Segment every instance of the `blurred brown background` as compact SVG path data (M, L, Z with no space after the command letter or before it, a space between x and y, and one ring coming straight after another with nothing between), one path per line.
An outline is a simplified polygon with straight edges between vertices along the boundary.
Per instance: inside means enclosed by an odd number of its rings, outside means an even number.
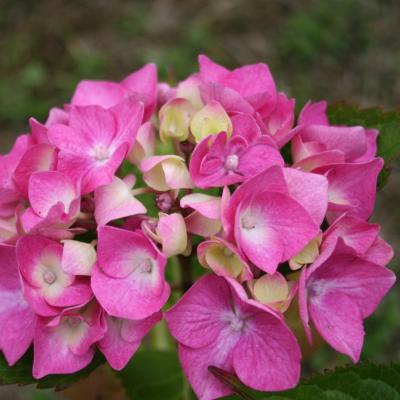
M152 61L158 64L161 79L178 80L196 69L198 53L205 53L228 67L260 61L268 62L280 89L297 98L298 108L308 99L326 99L331 102L342 100L364 106L381 105L388 109L400 108L400 40L399 36L400 4L399 0L296 0L223 0L215 1L176 0L136 1L118 0L69 1L55 0L0 0L0 152L8 151L16 135L25 132L29 115L44 120L50 107L67 103L77 82L84 78L118 80L145 62ZM400 295L397 287L367 324L367 337L363 356L381 363L400 358ZM31 388L0 388L0 399L32 399L36 400L69 398L80 399L123 399L124 395L109 371L103 368L87 382L66 392L54 394L50 391L38 391ZM375 221L382 223L384 236L400 255L400 212L397 208L400 202L400 167L396 164L389 185L378 194ZM322 366L339 364L344 361L325 348L321 348L311 359L309 369L314 370ZM397 254L391 266L398 271L400 258Z

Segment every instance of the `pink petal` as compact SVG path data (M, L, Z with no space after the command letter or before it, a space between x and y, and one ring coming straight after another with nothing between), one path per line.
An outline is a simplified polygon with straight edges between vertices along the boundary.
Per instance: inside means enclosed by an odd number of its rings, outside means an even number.
M291 168L285 168L284 171L285 178L288 188L289 195L306 209L316 225L321 225L324 219L328 205L328 182L325 177L317 174L307 173Z
M14 181L20 192L26 197L28 197L28 187L29 179L34 172L55 170L57 160L57 153L54 147L47 144L39 144L29 148L24 155L14 173Z
M19 360L29 347L33 339L36 317L33 311L23 297L16 259L15 247L12 246L0 245L0 324L1 328L0 347L9 365L13 365Z
M71 105L76 106L82 106L97 105L105 108L109 108L120 102L127 94L127 89L117 83L106 81L92 81L84 80L79 83L76 88L71 101Z
M197 397L202 400L211 400L232 394L232 390L211 374L208 369L209 365L221 368L231 373L234 373L232 363L232 356L231 352L237 341L234 339L225 342L223 345L217 341L204 348L195 349L179 344L178 350L179 354L179 358L184 372Z
M339 150L343 152L345 156L345 160L348 162L353 160L365 153L367 149L367 142L364 127L343 127L314 125L307 125L302 127L298 133L304 142L316 142L324 144L327 150Z
M216 277L215 275L208 275L196 281L196 282L185 294L178 303L166 312L165 317L170 331L174 338L184 345L197 349L211 344L216 341L221 331L226 323L219 315L231 311L230 296L230 290L224 279Z
M221 224L220 220L216 219L212 219L205 217L197 211L195 211L185 217L185 221L187 232L198 235L204 237L210 237L217 234L221 229Z
M144 116L144 121L146 121L150 118L154 111L156 105L157 91L157 68L155 64L149 63L140 69L132 73L124 79L121 83L121 85L129 90L129 91L137 93L141 95L145 105Z
M246 385L254 389L264 391L273 391L290 389L296 386L300 377L300 363L301 355L299 346L294 335L284 323L272 315L261 311L253 317L248 328L244 332L238 344L234 349L233 362L234 369L241 381Z
M37 172L32 175L29 181L29 199L32 208L36 214L42 217L46 217L52 207L58 203L62 203L67 214L74 199L78 197L74 184L68 177L62 173L55 171L49 171L47 172Z
M134 321L118 319L113 317L107 316L107 330L105 336L98 342L98 346L101 352L104 354L112 368L117 370L121 370L125 367L140 345L142 340L154 325L162 319L162 312L158 312L145 319Z
M98 265L92 270L92 288L96 297L105 310L112 316L130 319L140 319L145 318L157 311L163 306L169 295L170 289L164 278L164 272L167 259L162 255L158 251L144 234L110 227L103 227L99 229L98 258ZM118 243L118 252L114 252L116 239Z
M96 253L93 246L91 244L78 241L74 240L65 240L64 243L62 258L62 267L65 272L72 275L90 276L92 267L96 261Z
M47 326L48 319L40 318L37 324L34 340L34 354L33 375L37 380L49 374L66 373L73 373L89 365L94 355L94 347L89 347L85 353L77 355L70 350L69 345L70 336L74 333L74 328L69 325L68 321L63 321L60 325L52 327ZM75 340L79 343L88 333L88 328L83 332L79 332Z
M180 213L164 214L160 213L159 217L159 221L156 229L157 233L161 239L162 246L162 250L163 254L167 257L175 256L182 253L186 250L188 242L187 232L185 222L182 215Z
M278 150L274 147L270 146L268 137L262 136L246 148L239 158L239 163L237 171L242 174L247 178L252 177L274 165L284 166L284 161Z
M394 256L394 252L392 247L381 238L378 236L374 242L364 255L366 260L376 264L384 266L388 264L392 260Z
M98 225L102 226L113 220L138 214L146 214L146 209L141 202L134 198L131 192L132 187L114 175L113 181L109 184L98 187L95 191L95 218Z
M127 98L110 109L114 116L116 123L116 135L113 144L114 148L126 143L129 152L136 138L140 126L142 122L143 114L143 104L131 98Z
M197 211L204 216L213 219L219 219L221 215L221 198L216 196L207 195L202 193L193 193L182 197L180 201L180 205L183 209L189 207Z
M385 295L393 285L396 278L392 271L379 265L369 262L358 256L340 240L338 243L332 256L311 275L311 286L316 288L314 291L330 294L331 293L342 293L348 297L357 306L360 311L362 318L366 318L373 313Z
M323 173L327 173L327 177L329 184L329 204L328 211L332 211L332 215L327 219L331 222L346 210L351 215L357 216L363 219L368 219L372 212L375 200L377 177L383 165L383 160L378 158L366 163L350 164L338 164L320 168L314 172Z
M250 260L259 268L269 273L274 273L279 263L287 260L296 254L314 237L318 234L319 226L314 223L305 209L297 202L284 194L273 192L265 192L254 196L251 202L241 206L236 213L235 230L235 237L239 247Z
M298 120L298 125L319 125L328 126L329 123L326 112L327 108L327 101L321 101L313 103L310 101L308 101L301 111Z
M107 312L111 315L119 318L132 319L143 319L160 310L166 302L170 293L170 288L159 271L155 267L152 276L141 277L139 272L134 273L126 278L112 278L102 272L97 265L93 268L92 275L92 288L98 301Z
M243 98L240 94L235 91L220 84L213 82L201 84L200 89L201 96L205 104L214 100L220 103L223 107L227 113L244 113L253 114L254 110L248 101Z
M220 81L227 76L230 72L228 69L216 63L206 56L204 55L199 55L198 57L199 69L201 78L206 81L215 81L219 82Z
M337 351L347 355L351 358L353 362L358 362L363 344L364 332L361 315L359 310L355 303L343 293L331 293L328 295L324 296L316 301L310 303L310 314L313 322L320 335Z

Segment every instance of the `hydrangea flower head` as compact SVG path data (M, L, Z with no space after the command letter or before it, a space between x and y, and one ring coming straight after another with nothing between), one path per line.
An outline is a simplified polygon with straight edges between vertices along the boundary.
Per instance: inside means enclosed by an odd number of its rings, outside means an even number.
M219 368L253 389L264 391L286 390L297 385L301 371L301 352L297 336L304 334L290 327L302 325L311 347L313 342L313 327L327 344L356 363L360 358L364 336L363 321L372 314L396 280L388 265L394 252L380 235L380 226L369 222L374 206L378 176L384 163L377 155L378 130L355 126L330 125L326 102L307 103L295 118L295 100L278 90L268 65L260 63L229 70L205 56L199 56L199 70L175 85L158 81L155 64L147 64L121 81L80 81L68 105L51 109L45 122L29 119L30 132L19 137L8 154L0 156L0 348L10 366L14 365L33 345L33 376L38 379L50 374L71 374L89 365L98 349L109 363L116 371L125 368L150 330L163 319L176 342L183 371L199 399L207 400L227 395L233 391L209 371L210 366Z

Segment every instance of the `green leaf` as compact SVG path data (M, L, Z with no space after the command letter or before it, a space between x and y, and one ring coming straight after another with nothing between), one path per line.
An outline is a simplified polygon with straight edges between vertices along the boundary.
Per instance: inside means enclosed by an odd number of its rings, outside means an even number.
M33 351L29 350L27 354L12 367L9 367L3 355L0 355L0 383L4 385L11 384L25 385L32 384L36 384L38 388L54 388L58 390L64 389L79 380L86 377L100 365L106 361L100 353L96 353L94 359L90 365L74 374L64 374L50 375L38 380L34 379L32 375L33 355Z
M234 395L223 398L226 400L240 399L240 397L249 399L282 400L292 399L299 400L395 400L400 400L400 364L394 364L387 366L380 366L367 362L354 365L338 368L333 371L326 371L322 374L316 375L309 379L303 379L298 386L294 389L282 392L268 393L258 392L244 387L235 376L226 373L226 378L223 374L215 375L230 388L233 381L236 390L242 396Z
M388 177L390 173L392 161L400 155L400 111L395 111L385 112L382 108L376 107L361 109L356 106L348 105L344 103L340 103L329 106L328 113L330 123L337 125L361 125L367 128L375 128L379 130L378 143L378 155L384 159L385 165L378 179L378 187L382 188L387 182Z
M148 350L136 353L126 368L118 374L127 393L130 398L136 400L191 400L195 398L183 374L176 351L164 351Z

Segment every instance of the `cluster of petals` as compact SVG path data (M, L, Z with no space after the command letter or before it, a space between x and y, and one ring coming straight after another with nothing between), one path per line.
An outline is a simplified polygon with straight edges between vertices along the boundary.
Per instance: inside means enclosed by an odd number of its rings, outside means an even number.
M284 390L296 386L300 375L301 352L297 337L305 334L311 345L316 331L331 347L356 361L360 358L364 335L363 322L376 308L395 282L395 275L386 267L393 256L392 248L381 238L379 225L368 222L374 207L378 175L384 162L376 156L378 131L357 126L330 126L326 102L307 103L295 119L295 101L278 90L268 66L260 63L229 70L205 56L199 56L199 70L174 87L158 81L156 67L150 63L119 82L81 81L68 104L51 110L45 124L30 118L29 132L18 137L9 153L0 157L0 348L9 364L14 365L33 343L34 352L33 377L40 378L49 374L76 372L89 364L97 350L103 353L109 364L118 371L125 367L151 328L165 317L171 335L175 337L183 370L199 399L209 400L232 392L208 371L213 365L235 375L246 385L260 391ZM194 253L205 272L173 305L170 294L177 282L168 282L171 257L189 261ZM305 330L292 329L285 321L285 312L294 309ZM291 150L291 162L283 156ZM167 154L157 149L175 149Z

